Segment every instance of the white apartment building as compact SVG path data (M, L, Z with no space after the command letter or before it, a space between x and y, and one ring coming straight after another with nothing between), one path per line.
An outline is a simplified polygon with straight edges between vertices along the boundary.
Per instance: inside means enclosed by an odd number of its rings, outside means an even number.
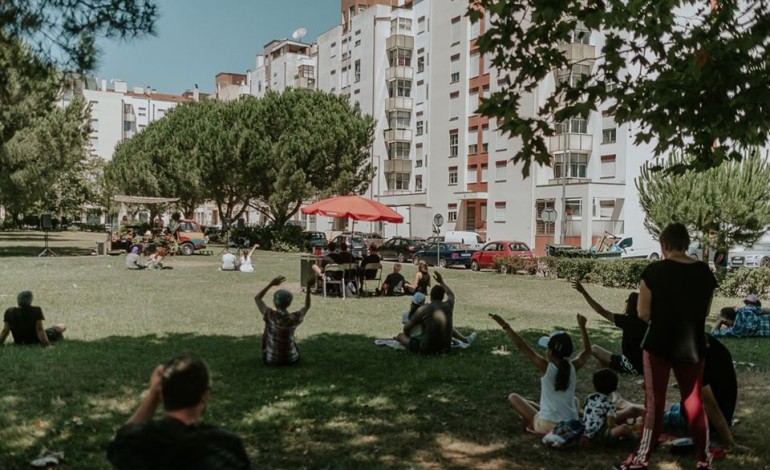
M265 45L262 53L256 56L256 66L254 70L247 72L248 79L249 93L261 99L269 90L280 92L288 88L301 88L316 89L316 45L285 39L280 39L272 41Z

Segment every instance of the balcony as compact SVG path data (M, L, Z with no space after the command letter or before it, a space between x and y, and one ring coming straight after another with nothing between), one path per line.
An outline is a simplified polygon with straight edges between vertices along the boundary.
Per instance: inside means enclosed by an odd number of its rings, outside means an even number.
M414 49L414 37L412 36L400 34L390 35L386 40L386 49L389 50L396 48Z
M591 153L593 148L593 136L590 134L567 133L549 137L549 150L551 153L567 151L578 151Z
M578 63L592 66L596 58L595 50L595 46L581 43L570 43L566 44L562 44L559 48L560 50L565 56L570 63Z
M414 105L413 98L409 97L395 97L391 98L388 98L385 103L385 110L387 111L400 110L411 111Z
M383 162L383 171L386 173L412 173L412 161L409 159L388 159Z
M409 66L394 66L386 69L386 80L388 81L398 79L404 79L413 80L414 76L414 69Z
M386 129L384 132L384 140L387 142L393 142L398 141L407 142L411 142L413 137L413 133L411 129Z
M125 113L124 116L124 121L127 122L135 122L136 120L136 116L132 113Z

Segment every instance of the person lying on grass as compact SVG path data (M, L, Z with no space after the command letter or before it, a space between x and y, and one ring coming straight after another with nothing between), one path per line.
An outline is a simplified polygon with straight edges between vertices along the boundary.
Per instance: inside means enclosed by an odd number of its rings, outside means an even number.
M186 469L193 470L226 469L250 469L250 464L240 437L235 434L214 426L200 423L209 400L211 384L209 371L205 362L195 354L185 353L155 368L150 378L150 388L138 408L125 425L120 428L108 448L107 458L117 470L153 469L158 470ZM161 400L166 411L161 419L152 419Z
M294 296L288 290L280 289L275 292L273 298L275 309L271 309L264 303L263 298L271 287L277 287L285 281L285 276L277 276L255 296L255 301L263 317L265 324L262 341L263 362L267 365L291 365L300 360L300 354L294 336L295 330L303 321L311 306L311 286L315 284L315 279L309 280L306 286L306 297L304 307L293 313L288 312Z
M540 343L547 340L545 358L536 353L511 327L506 321L496 314L489 315L502 327L517 347L538 370L541 378L541 391L539 404L528 400L516 393L510 394L508 398L511 405L524 420L528 431L543 434L550 432L558 422L578 419L578 410L575 395L576 371L583 367L591 355L591 346L586 327L586 318L578 313L577 322L580 329L583 349L575 359L569 359L573 351L572 340L566 332L556 331L548 337L542 337Z

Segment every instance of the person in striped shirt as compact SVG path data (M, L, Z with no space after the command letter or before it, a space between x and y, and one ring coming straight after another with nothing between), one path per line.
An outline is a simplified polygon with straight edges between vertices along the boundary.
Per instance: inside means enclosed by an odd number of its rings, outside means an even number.
M291 365L300 360L300 354L294 336L296 328L303 322L311 304L311 286L316 280L311 280L306 287L306 297L304 306L300 310L290 313L288 310L293 299L292 293L283 289L276 290L273 297L274 308L269 308L262 299L272 287L277 287L285 281L285 276L277 276L255 296L255 302L265 321L262 343L263 360L266 365Z

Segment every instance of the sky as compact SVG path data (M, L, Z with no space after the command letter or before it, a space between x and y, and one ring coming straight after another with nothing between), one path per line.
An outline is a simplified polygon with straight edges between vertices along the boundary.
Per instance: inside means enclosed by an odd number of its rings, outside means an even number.
M180 94L197 83L202 92L214 92L214 76L220 72L245 73L247 69L255 69L255 55L262 52L264 45L274 39L291 38L292 32L301 26L308 30L303 42L313 42L317 36L330 29L340 22L340 0L156 0L160 14L156 21L156 34L127 42L102 39L98 43L102 51L95 75L106 80L119 79L127 81L129 86L149 86L162 93Z

